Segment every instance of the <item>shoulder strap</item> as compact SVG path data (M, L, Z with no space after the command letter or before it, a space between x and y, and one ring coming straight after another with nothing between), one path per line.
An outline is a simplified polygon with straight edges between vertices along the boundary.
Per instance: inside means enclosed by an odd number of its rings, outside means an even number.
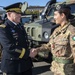
M68 30L67 29L66 35L68 36L71 32Z
M2 25L1 23L0 28L5 28L7 26L3 24Z

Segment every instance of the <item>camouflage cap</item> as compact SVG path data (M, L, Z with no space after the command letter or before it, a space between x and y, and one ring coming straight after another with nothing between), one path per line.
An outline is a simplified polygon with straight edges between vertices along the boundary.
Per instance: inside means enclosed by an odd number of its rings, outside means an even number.
M71 10L70 6L69 6L65 4L59 4L55 6L54 9L55 11L59 11L63 9L67 9Z

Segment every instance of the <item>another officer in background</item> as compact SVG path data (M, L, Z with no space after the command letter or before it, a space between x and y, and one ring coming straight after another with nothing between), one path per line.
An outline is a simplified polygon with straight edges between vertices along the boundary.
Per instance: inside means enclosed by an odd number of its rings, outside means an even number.
M8 6L4 8L7 12L7 19L4 24L5 25L1 25L0 28L0 42L3 48L2 51L1 67L1 69L3 73L3 75L32 75L32 61L30 57L34 57L37 53L32 53L32 51L28 49L29 45L27 35L23 26L23 25L20 24L21 12L21 7L22 3L18 2L20 3L16 3Z
M33 51L39 51L46 50L50 50L53 56L52 67L51 65L51 70L54 74L55 75L75 75L75 27L72 25L71 24L69 21L70 16L71 18L71 14L70 12L71 8L65 4L60 4L56 6L55 9L54 13L54 17L56 24L57 24L61 25L57 28L55 30L51 36L50 37L50 41L46 44L44 44L40 47L33 49Z

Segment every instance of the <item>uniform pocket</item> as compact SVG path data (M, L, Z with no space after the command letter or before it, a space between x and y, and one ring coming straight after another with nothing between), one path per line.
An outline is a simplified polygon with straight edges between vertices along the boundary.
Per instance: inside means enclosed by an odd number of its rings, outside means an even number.
M5 61L5 65L7 69L7 72L12 73L16 73L17 70L18 72L18 62L19 64L18 60L14 60L6 59Z

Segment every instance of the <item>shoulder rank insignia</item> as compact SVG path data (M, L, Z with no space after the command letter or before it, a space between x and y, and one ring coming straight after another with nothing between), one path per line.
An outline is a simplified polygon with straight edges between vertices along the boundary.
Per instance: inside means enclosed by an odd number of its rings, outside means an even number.
M1 23L0 28L5 28L7 26L3 24L2 25Z
M74 37L73 35L72 40L75 41L75 36Z

